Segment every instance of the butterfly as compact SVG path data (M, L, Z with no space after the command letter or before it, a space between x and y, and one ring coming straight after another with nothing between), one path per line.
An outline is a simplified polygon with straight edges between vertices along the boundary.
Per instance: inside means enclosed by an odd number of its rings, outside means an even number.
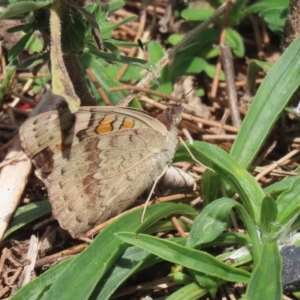
M75 113L71 113L66 109L62 109L46 112L30 118L21 126L19 131L22 149L35 165L38 177L45 183L52 208L53 215L58 221L61 227L66 230L75 238L81 236L93 227L120 213L133 203L140 194L152 185L154 181L172 161L178 144L177 127L181 120L183 109L181 105L176 105L166 109L157 120L142 110L130 108L112 107L82 107Z

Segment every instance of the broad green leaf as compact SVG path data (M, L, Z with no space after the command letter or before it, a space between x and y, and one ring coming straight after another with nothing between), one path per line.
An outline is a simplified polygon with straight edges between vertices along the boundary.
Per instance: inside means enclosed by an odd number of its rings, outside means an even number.
M23 287L15 294L9 299L12 300L22 300L26 299L35 300L40 300L42 296L51 284L57 280L57 279L66 267L68 267L70 263L73 259L72 258L63 261L48 270Z
M214 201L205 207L204 208L194 221L193 226L187 239L186 246L191 248L200 247L202 244L211 242L215 240L222 232L228 228L228 224L230 219L230 212L234 207L242 219L249 234L252 244L255 263L259 263L260 257L261 245L260 238L257 232L257 226L253 222L246 211L244 207L233 199L225 198L221 198Z
M171 214L185 214L194 213L194 210L187 205L170 203L162 203L148 207L143 225L140 221L142 211L141 209L133 211L116 220L104 229L86 249L82 253L72 260L45 294L44 293L43 300L54 299L67 300L71 299L76 300L80 300L89 299L97 285L114 264L119 257L123 255L124 251L129 247L113 235L116 233L126 230L133 232L147 231L149 227L160 219ZM81 270L75 273L74 270Z
M260 218L261 203L265 195L259 185L251 174L250 174L233 159L232 159L230 155L215 145L202 142L195 142L192 144L188 144L188 147L196 159L211 169L226 182L230 184L233 189L240 195L243 204L249 214L256 224L259 224ZM193 160L190 155L184 148L183 146L180 146L180 150L175 156L175 161L187 161L192 162Z
M121 286L124 281L132 276L136 273L147 268L156 264L163 260L138 247L128 247L124 253L114 264L109 272L107 273L96 287L93 293L91 298L101 300L107 299L111 299L112 294ZM184 239L177 239L171 239L175 242L180 244L184 244Z
M248 112L241 126L230 153L233 159L246 168L250 168L249 167L267 138L275 123L288 103L289 100L299 86L300 82L300 68L298 67L300 63L300 37L298 37L288 48L270 70L260 86L255 96Z
M270 29L275 32L281 33L283 27L284 27L287 15L288 10L288 6L284 7L269 7L259 13L259 16L262 17L267 24Z
M248 282L250 274L248 272L241 269L235 268L218 260L209 254L205 252L192 249L179 245L165 239L161 239L143 234L134 234L127 232L116 233L116 236L125 242L142 248L149 252L154 254L166 260L183 266L189 269L203 273L223 279L227 281L240 282Z
M283 295L282 292L282 281L281 277L282 271L282 259L278 247L276 240L265 240L263 244L261 261L254 270L251 276L250 282L247 290L245 300L264 299L281 300Z

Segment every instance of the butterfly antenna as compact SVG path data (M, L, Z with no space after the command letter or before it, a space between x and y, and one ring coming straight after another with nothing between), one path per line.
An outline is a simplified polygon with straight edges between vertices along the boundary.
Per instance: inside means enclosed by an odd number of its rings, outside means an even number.
M152 73L160 91L165 102L167 103L167 101L162 90L160 85L157 79L158 77L159 79L160 74L155 70L154 69L151 62L150 61L149 56L146 51L145 52L144 46L141 40L139 38L137 41L140 48L143 51L144 55L145 58L149 65L149 69Z

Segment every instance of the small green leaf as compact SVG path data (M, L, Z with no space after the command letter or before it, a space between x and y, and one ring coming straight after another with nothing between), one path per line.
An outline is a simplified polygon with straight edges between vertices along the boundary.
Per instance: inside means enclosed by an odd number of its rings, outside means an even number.
M281 31L284 26L286 19L288 10L288 6L284 7L284 6L280 7L269 7L259 13L260 17L262 17L266 23L267 23L269 28L273 31L277 32Z
M211 78L214 78L216 71L216 66L211 64L207 63L204 69L205 73ZM219 78L221 81L225 81L225 75L223 71L221 70L219 77Z
M183 39L183 35L181 34L171 34L168 38L168 43L169 43L174 46L175 45L176 45Z
M17 57L20 52L24 50L25 46L29 40L33 32L33 31L29 33L24 35L10 50L8 54L8 60L11 61Z
M189 57L183 60L177 60L177 63L175 63L170 72L171 76L171 80L172 78L174 80L177 76L189 74L198 74L204 70L207 66L207 62L203 59L198 57Z
M110 14L117 10L121 8L125 5L125 1L121 0L116 0L114 1L108 2L107 5L107 10L108 14Z
M191 8L187 8L189 9L184 9L181 14L182 18L188 21L203 21L209 18L215 12L211 9L203 9Z
M249 93L252 94L255 90L257 76L260 71L268 72L270 69L272 65L268 62L257 60L254 59L249 62L247 69L247 88Z
M151 62L155 64L163 57L164 53L164 51L161 45L161 44L156 41L151 41L147 47L148 52L149 56Z
M226 39L226 43L230 46L234 54L238 57L244 57L245 53L245 49L243 41L241 35L236 31L231 28L228 28L227 31Z
M49 0L47 1L37 1L39 2L33 1L20 1L15 3L9 4L5 10L0 14L0 20L7 19L19 16L25 13L27 13L44 7L47 6L52 3L56 1L52 0Z
M49 60L49 52L45 52L47 53L36 53L31 55L27 58L24 60L19 60L15 59L10 62L9 65L9 66L13 66L17 68L15 69L22 70L29 69L35 67L39 65L42 65L48 62Z

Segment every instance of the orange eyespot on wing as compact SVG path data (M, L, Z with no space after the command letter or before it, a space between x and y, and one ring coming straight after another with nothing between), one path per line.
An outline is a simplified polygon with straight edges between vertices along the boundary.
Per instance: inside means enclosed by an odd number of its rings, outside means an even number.
M130 129L134 127L134 120L130 118L124 118L124 120L120 128L121 130L124 129Z
M109 115L104 118L99 125L98 127L97 125L96 131L99 135L111 132L112 130L113 132L113 121L114 123L116 119L116 115Z

